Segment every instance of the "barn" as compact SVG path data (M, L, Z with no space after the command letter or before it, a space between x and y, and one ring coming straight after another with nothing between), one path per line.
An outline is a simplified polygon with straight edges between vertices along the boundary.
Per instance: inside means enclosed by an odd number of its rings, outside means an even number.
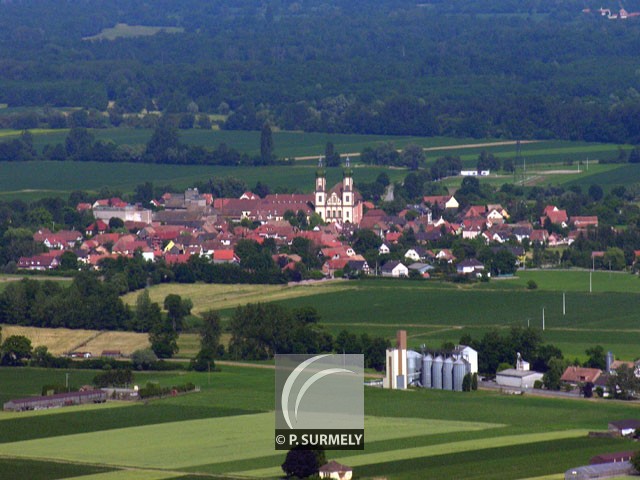
M90 403L102 403L107 401L107 394L101 390L89 390L87 391L64 393L47 396L31 397L11 400L3 404L4 411L18 411L37 410Z

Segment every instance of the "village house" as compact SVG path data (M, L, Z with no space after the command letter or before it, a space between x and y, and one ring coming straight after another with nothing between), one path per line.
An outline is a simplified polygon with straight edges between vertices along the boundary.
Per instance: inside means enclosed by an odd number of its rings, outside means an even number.
M545 207L543 214L540 218L540 225L544 226L547 220L552 224L559 225L563 228L566 228L568 225L568 218L566 210L559 210L556 206L550 205Z
M456 270L458 274L465 275L475 275L480 276L483 272L485 268L483 263L474 258L473 258L463 260L456 265Z
M400 262L396 261L387 261L381 268L381 272L382 276L389 277L399 278L400 277L407 277L409 273L408 269L405 265Z

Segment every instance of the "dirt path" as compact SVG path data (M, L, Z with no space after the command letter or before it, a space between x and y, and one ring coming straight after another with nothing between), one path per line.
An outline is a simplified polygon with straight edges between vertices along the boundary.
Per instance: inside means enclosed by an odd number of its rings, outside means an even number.
M517 141L500 141L498 142L489 142L472 144L452 145L433 147L424 147L422 150L426 152L431 151L443 151L461 149L481 148L485 147L517 145ZM313 155L311 156L302 156L294 157L294 160L317 160L324 155ZM361 152L352 152L350 153L344 153L340 154L340 158L351 157L359 157ZM522 144L531 144L540 142L540 140L524 140L519 142ZM401 148L396 151L401 152Z

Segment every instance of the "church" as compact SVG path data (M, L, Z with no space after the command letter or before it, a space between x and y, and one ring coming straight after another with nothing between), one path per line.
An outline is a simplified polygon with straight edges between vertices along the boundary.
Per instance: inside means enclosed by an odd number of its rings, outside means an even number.
M353 172L350 166L349 158L347 158L343 174L343 180L328 191L326 185L326 172L322 166L322 159L320 159L318 169L316 173L315 198L315 212L319 214L323 221L343 224L347 222L353 224L358 225L362 219L363 211L363 204L361 196L353 187Z

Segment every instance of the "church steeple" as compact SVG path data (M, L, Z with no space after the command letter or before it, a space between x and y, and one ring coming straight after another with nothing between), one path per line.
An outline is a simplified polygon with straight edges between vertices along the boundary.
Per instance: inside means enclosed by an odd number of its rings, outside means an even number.
M323 167L323 157L319 157L318 164L318 168L316 171L315 198L315 210L320 216L324 220L326 220L326 203L327 199L326 194L326 173Z
M347 155L345 162L345 166L343 170L343 186L344 192L352 192L353 188L353 181L352 177L353 175L353 171L350 167L350 160Z

